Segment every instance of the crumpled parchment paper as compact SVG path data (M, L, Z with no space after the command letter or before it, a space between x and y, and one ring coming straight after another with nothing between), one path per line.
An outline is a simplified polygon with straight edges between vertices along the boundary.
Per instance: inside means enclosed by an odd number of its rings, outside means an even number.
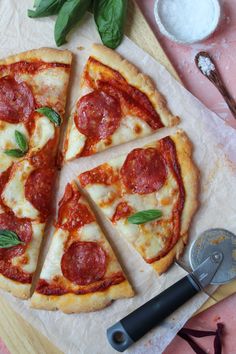
M194 219L190 232L190 242L206 229L213 227L225 227L236 234L236 153L236 134L235 130L226 125L220 118L210 111L177 82L170 75L164 68L126 37L118 50L122 55L135 64L145 73L151 76L159 90L166 96L169 106L173 113L180 116L182 120L180 127L184 129L194 144L194 159L201 173L200 190L199 197L201 205ZM116 301L110 306L99 312L75 315L67 315L56 312L39 311L30 309L28 301L22 301L2 292L1 295L7 298L12 307L63 351L69 354L98 354L115 353L106 340L106 329L127 314L169 286L186 273L175 264L166 274L158 277L150 267L144 263L138 254L125 243L99 213L99 218L136 292L136 296L132 299L120 300ZM1 0L0 5L0 28L1 32L0 41L0 57L30 49L44 46L55 47L53 35L54 18L47 18L32 20L27 17L27 9L32 6L33 0ZM188 319L207 300L207 294L201 293L181 308L129 349L126 353L144 354L161 353ZM75 60L72 75L68 113L78 94L79 77L83 66L89 54L89 48L93 42L100 42L91 16L87 15L80 26L71 34L69 43L62 47L73 50ZM56 199L60 198L63 192L65 184L81 172L128 151L167 134L165 130L151 136L110 150L92 157L84 158L66 165L61 174L58 187ZM175 132L175 128L167 131ZM185 252L186 260L189 252Z

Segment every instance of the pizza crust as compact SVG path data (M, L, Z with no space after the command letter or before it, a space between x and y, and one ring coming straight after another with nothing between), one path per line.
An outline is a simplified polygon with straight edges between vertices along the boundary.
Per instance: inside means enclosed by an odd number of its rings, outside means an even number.
M94 44L92 47L91 56L99 61L104 64L119 72L127 81L131 85L135 87L147 95L149 99L153 105L155 109L160 116L162 122L165 126L170 127L175 125L180 121L179 117L173 115L168 108L166 100L161 93L157 91L150 77L146 75L141 73L136 67L125 59L122 58L119 54L112 50L100 44ZM83 83L83 77L82 80Z
M119 284L111 286L107 290L98 292L81 295L76 295L72 293L58 296L56 295L47 296L36 292L33 295L31 299L31 306L32 308L48 310L60 310L65 313L74 313L87 312L99 310L107 306L114 300L122 298L128 298L133 297L134 293L130 285L127 280Z
M64 64L71 64L72 60L72 52L71 52L67 50L61 50L50 48L38 48L40 49L35 49L24 52L14 55L8 57L2 60L0 60L0 65L7 65L15 63L23 60L26 61L41 60L47 62L56 62Z
M0 274L0 288L4 290L9 292L16 297L22 299L27 299L31 296L30 295L31 284L23 284L19 282L9 279Z
M160 274L166 271L174 261L175 259L179 259L182 254L186 244L188 240L188 231L193 216L197 209L198 205L198 186L199 172L192 159L192 145L190 141L185 132L179 129L176 134L171 137L175 144L178 159L181 170L182 179L185 189L185 202L183 212L182 211L180 238L174 247L170 251L167 255L156 262L152 263L152 267Z

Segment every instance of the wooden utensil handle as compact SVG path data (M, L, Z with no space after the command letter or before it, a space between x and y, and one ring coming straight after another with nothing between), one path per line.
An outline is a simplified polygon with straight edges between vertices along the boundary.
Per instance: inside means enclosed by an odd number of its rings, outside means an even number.
M214 71L209 75L209 79L216 87L222 95L225 101L233 115L236 120L236 103L235 101L230 94L223 83L219 75L216 71Z

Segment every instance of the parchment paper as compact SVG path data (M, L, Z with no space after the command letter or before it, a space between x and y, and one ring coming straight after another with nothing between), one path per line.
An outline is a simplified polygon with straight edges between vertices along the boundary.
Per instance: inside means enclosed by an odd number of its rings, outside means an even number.
M125 38L118 50L121 54L134 63L144 72L152 77L158 88L166 97L173 113L179 115L182 120L181 126L188 134L194 145L194 158L201 172L201 191L199 195L201 206L194 219L190 232L190 242L205 229L213 227L225 227L236 234L236 158L235 154L236 142L236 132L222 121L219 117L205 107L176 81L170 75L164 68L129 40ZM99 312L76 315L65 315L58 312L48 312L29 309L29 304L2 292L2 296L8 299L12 307L34 326L44 334L64 352L70 354L78 353L85 354L103 354L116 352L108 345L106 338L106 329L118 320L169 286L186 273L175 264L166 274L159 277L154 272L115 232L106 221L102 220L103 227L121 262L136 292L136 296L132 299L122 300L117 301L107 308ZM0 28L1 32L0 41L0 57L43 46L54 47L53 33L54 19L50 18L35 20L28 19L26 15L27 8L31 7L33 1L4 0L0 1ZM207 300L207 295L201 293L167 319L161 326L157 327L126 352L135 354L154 353L161 353L188 319ZM92 18L88 15L80 26L72 33L69 44L63 46L74 51L75 57L71 92L68 106L69 110L78 94L79 75L88 55L91 42L100 42ZM150 137L112 149L98 155L67 164L61 174L56 199L62 195L65 183L77 174L106 160L128 151L135 146L140 146L177 129L165 130Z

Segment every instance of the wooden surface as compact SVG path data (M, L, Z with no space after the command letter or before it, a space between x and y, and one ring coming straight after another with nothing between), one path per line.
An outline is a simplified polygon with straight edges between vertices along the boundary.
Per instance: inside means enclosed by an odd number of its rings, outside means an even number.
M11 354L59 354L62 352L51 343L46 338L14 312L4 299L0 298L0 337L3 339ZM130 2L129 5L126 33L133 41L156 59L167 68L168 71L177 79L179 79L177 74L162 49L156 38L150 29L137 6ZM221 299L224 298L234 292L236 288L236 282L221 287L214 295L215 300L211 299L206 303L202 309L210 306Z

